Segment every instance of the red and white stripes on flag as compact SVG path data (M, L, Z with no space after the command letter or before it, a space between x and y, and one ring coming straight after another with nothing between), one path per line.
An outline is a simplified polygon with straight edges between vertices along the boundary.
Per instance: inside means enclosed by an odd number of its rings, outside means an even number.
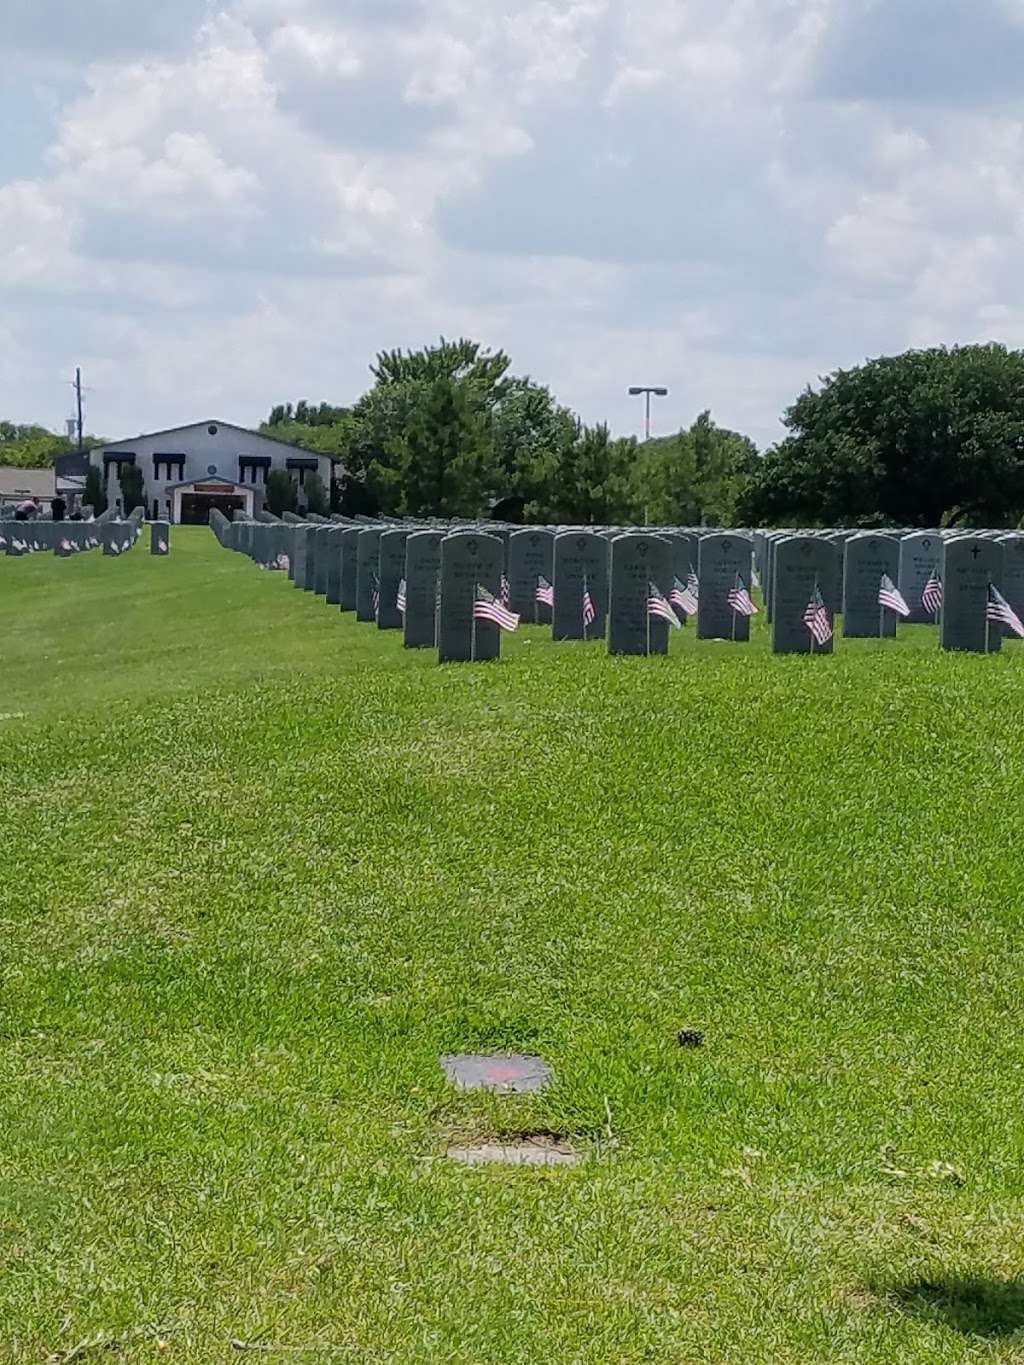
M63 538L60 542L60 549L65 553L71 553L74 547L69 539Z
M475 620L489 622L508 632L513 632L518 629L520 618L518 614L512 612L497 598L485 588L478 584L475 589L475 598L473 610L473 616Z
M941 609L943 597L943 589L940 575L936 568L932 573L922 593L922 605L929 614L937 615Z
M986 619L990 622L1001 624L1010 630L1019 637L1024 638L1024 626L1020 618L1000 592L990 582L988 592L988 599L986 611Z
M878 599L879 606L890 610L902 617L908 617L911 613L908 605L897 587L888 575L883 574L881 578Z
M507 604L510 598L510 582L506 575L502 572L500 583L500 596L502 601Z
M737 572L735 585L728 594L728 602L733 612L746 617L750 617L759 613L741 576Z
M538 575L535 593L535 598L538 603L554 608L554 592L552 584L542 575Z
M830 614L825 605L818 584L816 583L810 600L804 614L804 621L811 634L813 641L821 645L827 644L833 638L833 632Z
M674 581L674 586L669 597L672 604L688 615L696 615L698 608L698 595L691 585L691 579L696 583L696 576L691 573L685 586L677 577Z
M648 616L663 619L676 629L681 628L681 623L667 600L653 581L649 581L646 610Z
M584 575L583 584L582 601L583 623L585 628L593 624L596 618L596 611L590 591L587 578Z
M371 578L371 603L373 615L376 619L379 613L380 597L379 576L374 573Z
M166 554L168 551L168 542L161 538L158 542L158 549L161 554Z
M399 581L396 597L396 608L398 612L404 616L406 612L407 604L407 582L404 577Z

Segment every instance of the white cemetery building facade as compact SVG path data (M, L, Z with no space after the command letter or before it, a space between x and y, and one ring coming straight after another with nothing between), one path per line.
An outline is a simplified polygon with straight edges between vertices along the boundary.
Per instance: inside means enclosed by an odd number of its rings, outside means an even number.
M316 473L329 493L334 469L333 459L222 421L206 421L96 446L87 453L90 464L100 472L109 507L114 507L121 498L119 475L124 466L135 466L142 474L146 510L150 519L189 524L206 524L214 507L230 518L235 509L251 515L263 510L267 477L273 469L284 469L296 479L300 511L306 507L305 484Z

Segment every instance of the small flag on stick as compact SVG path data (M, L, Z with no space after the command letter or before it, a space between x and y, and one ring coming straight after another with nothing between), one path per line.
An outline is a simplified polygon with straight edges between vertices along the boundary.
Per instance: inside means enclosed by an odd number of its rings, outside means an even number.
M676 577L670 597L672 604L688 615L697 615L698 605L699 582L696 575L691 570L685 585Z
M396 610L404 616L406 612L407 602L407 583L404 577L399 581L396 597Z
M500 595L503 602L508 603L510 596L510 584L506 575L502 572L500 586Z
M911 614L910 609L904 598L892 580L888 575L883 574L881 578L878 599L879 606L890 610L902 617L907 617Z
M933 570L931 575L922 593L922 605L929 614L937 615L941 609L943 597L943 588L941 578L937 570Z
M584 575L582 601L583 618L584 628L589 627L596 620L596 611L590 591L587 578Z
M749 592L744 584L741 576L737 573L735 585L728 594L728 602L734 613L748 617L758 614L758 610L753 602Z
M535 592L535 598L537 602L553 608L554 604L554 593L552 584L542 575L538 575L537 586Z
M1024 626L1020 618L1000 592L990 582L988 592L988 600L986 612L986 619L990 622L1001 624L1019 637L1024 638Z
M681 628L681 623L669 602L664 596L653 581L649 581L648 585L647 608L647 615L665 620L673 627L677 629Z
M825 606L819 587L816 583L813 593L804 614L804 621L808 628L814 641L821 645L827 644L833 638L833 630L829 612Z
M475 599L473 611L474 619L495 624L501 629L508 632L514 632L519 626L520 618L518 614L512 612L497 598L486 589L478 584L475 590Z

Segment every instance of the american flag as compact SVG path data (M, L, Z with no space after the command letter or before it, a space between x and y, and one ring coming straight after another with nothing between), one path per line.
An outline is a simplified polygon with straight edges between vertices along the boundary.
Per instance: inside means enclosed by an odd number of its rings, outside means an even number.
M584 627L588 627L593 623L596 618L596 612L586 576L584 576L583 585L583 595L582 599L583 611L583 619Z
M377 575L373 573L371 581L372 586L371 599L372 611L375 618L378 615L380 602L379 579Z
M476 587L473 614L475 620L489 622L508 632L514 632L519 626L520 618L518 614L512 612L497 598L486 589L478 584Z
M990 622L994 622L1005 626L1019 637L1024 638L1024 625L1009 603L995 587L990 582L988 592L988 600L986 612L986 619Z
M696 615L698 608L698 583L697 576L691 571L685 585L676 576L670 597L671 603L688 615Z
M504 572L501 576L500 595L503 602L508 603L510 595L510 583Z
M404 615L406 611L407 603L407 580L403 577L399 583L396 596L396 608L398 612Z
M131 540L127 540L122 543L122 551L126 552L130 550L132 547L133 542Z
M937 615L941 609L943 597L942 581L937 569L934 569L922 593L922 605L929 614Z
M535 596L537 602L553 608L554 604L554 593L552 584L542 575L538 575Z
M910 616L910 609L901 593L888 575L883 574L881 578L878 599L879 607L888 608L902 617Z
M832 639L833 633L832 624L829 612L825 606L819 587L816 583L813 593L804 614L804 621L808 628L814 641L821 645L825 645Z
M663 619L676 629L681 628L681 623L669 603L653 581L648 581L647 616Z
M63 552L68 553L72 552L73 548L72 543L67 538L63 538L60 542L60 548Z
M728 594L728 602L734 613L748 617L755 615L758 611L740 575L737 573L735 585Z
M168 544L166 540L161 539L158 543L158 549L161 554L166 554L168 551Z

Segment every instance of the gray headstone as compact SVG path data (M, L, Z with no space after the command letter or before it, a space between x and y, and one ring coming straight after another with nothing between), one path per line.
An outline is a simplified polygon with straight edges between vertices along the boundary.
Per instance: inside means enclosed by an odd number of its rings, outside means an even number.
M341 534L341 577L339 607L343 611L355 611L358 598L357 590L358 574L358 540L363 528L357 526L348 528Z
M965 536L944 541L940 571L942 580L942 603L940 627L940 646L945 651L998 652L1002 646L1003 628L998 624L986 620L990 584L1000 588L1005 550L1000 542L977 536Z
M829 654L833 652L833 639L823 645L815 640L805 621L805 615L816 587L826 605L835 599L838 551L834 543L824 539L810 536L793 536L779 539L774 547L772 581L773 612L772 617L772 648L774 653L804 653Z
M325 555L327 563L327 572L325 598L328 605L339 606L341 601L342 547L345 528L341 526L332 526L326 541Z
M379 589L378 579L379 565L379 546L382 528L373 526L359 532L357 544L357 586L356 619L361 622L373 623L376 619L374 597Z
M871 533L862 533L846 540L844 550L845 565L842 632L845 638L895 638L898 617L893 611L879 607L878 596L883 575L888 576L894 584L898 584L900 543L895 537Z
M433 648L436 644L438 588L441 558L441 545L446 533L439 531L420 531L410 533L406 542L405 570L407 606L404 622L404 645L409 648Z
M100 539L103 556L119 556L122 552L122 545L127 536L127 530L121 523L114 521L109 521L100 524Z
M922 602L922 594L933 572L938 568L943 544L942 539L935 531L917 533L903 538L900 542L899 573L899 588L910 609L910 616L905 618L906 624L935 624L935 616L925 609Z
M164 556L169 553L170 543L170 528L169 523L161 521L150 523L150 551L152 555Z
M1004 554L1001 591L1016 613L1024 620L1024 535L1017 533L1010 533L999 536L999 543L1003 546Z
M554 606L552 636L554 640L603 639L605 634L608 606L608 570L610 542L599 534L586 531L573 531L556 534L554 544ZM583 613L584 583L589 591L596 613L594 622L585 628Z
M552 617L551 607L537 601L536 594L538 578L542 576L550 584L554 584L554 532L540 528L528 528L511 533L508 542L509 605L511 610L519 614L525 623L550 624Z
M752 544L750 538L734 533L704 535L698 542L698 563L699 591L697 621L697 636L702 639L722 639L746 642L750 636L750 618L734 611L728 600L730 592L739 584L749 592L751 588ZM675 576L680 577L676 567Z
M668 541L659 536L629 533L618 537L611 544L611 567L608 650L612 654L642 655L667 653L670 627L668 621L648 615L649 586L653 583L667 600L673 588L672 552Z
M693 533L681 531L671 531L666 534L671 546L674 577L685 583L690 572L698 573L699 550L700 538ZM685 614L676 609L681 621L687 619Z
M500 653L500 630L494 623L474 621L477 584L496 597L500 595L500 580L503 569L504 543L500 538L474 532L459 532L444 538L441 544L440 601L438 620L438 642L439 662L496 659Z
M311 524L290 522L292 529L292 553L290 557L288 576L297 588L304 588L307 573L307 546L309 536L313 529Z
M390 529L381 534L379 546L379 581L380 601L377 619L378 628L382 630L402 630L404 624L402 615L397 606L397 594L400 583L405 576L406 546L410 533L409 529Z
M319 596L327 597L332 552L335 544L335 530L332 524L318 525L309 540L309 544L312 563L311 577L312 581L312 590Z

